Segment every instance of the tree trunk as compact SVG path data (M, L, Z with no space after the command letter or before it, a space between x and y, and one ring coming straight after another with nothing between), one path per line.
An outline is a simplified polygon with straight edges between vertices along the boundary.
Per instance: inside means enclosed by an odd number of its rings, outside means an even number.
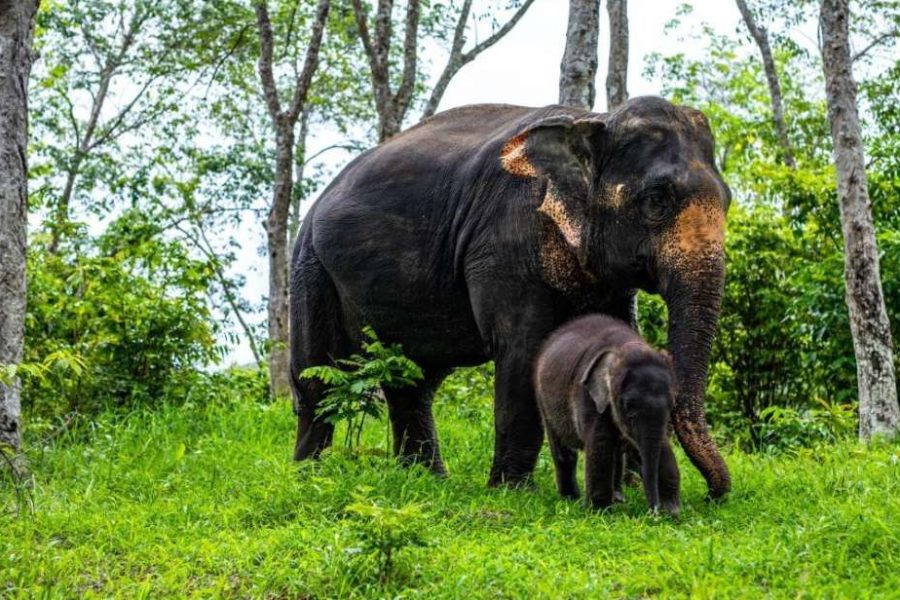
M627 86L627 74L629 47L629 37L627 7L627 0L608 0L607 5L610 27L610 48L607 79L606 80L607 102L608 110L612 110L626 101L628 97Z
M267 2L263 0L255 4L260 47L258 70L264 98L276 135L276 159L273 198L266 222L269 275L268 320L270 393L275 397L289 394L289 347L288 224L294 185L293 174L296 124L301 115L305 115L307 95L319 62L319 53L330 8L330 0L319 0L302 70L298 73L290 103L286 109L282 109L273 69L274 40Z
M310 115L309 111L304 111L300 118L300 128L295 151L296 161L294 167L294 181L296 185L303 186L308 158L307 153L307 144L309 132L309 123ZM292 250L302 221L301 214L302 202L304 198L302 193L292 194L289 217L290 223L288 233L288 247Z
M33 0L0 0L0 299L0 365L16 365L22 361L25 323L26 296L27 168L26 156L27 134L27 85L32 60L31 51L34 24L37 2ZM17 379L8 385L0 383L0 453L7 447L16 452L21 448L21 415L20 386Z
M271 392L275 398L290 393L289 381L288 262L288 220L293 190L294 124L283 114L276 123L276 159L275 180L272 204L266 223L269 267L268 328L269 340L269 367Z
M867 185L864 154L856 100L856 85L852 75L848 36L849 0L822 0L820 8L820 25L823 47L823 66L826 84L826 97L833 141L841 219L844 239L846 297L857 365L860 425L859 436L865 441L876 434L896 435L900 429L900 415L894 370L891 332L883 297L879 267L879 258Z
M595 83L598 60L599 18L600 0L569 0L569 15L565 49L560 68L559 104L584 108L589 110L593 107L595 96Z
M755 41L760 51L769 90L773 113L773 118L779 143L782 147L784 164L792 169L796 169L796 163L788 135L788 131L783 111L782 92L773 57L769 43L766 29L757 25L747 5L745 0L736 0L740 12L749 32Z

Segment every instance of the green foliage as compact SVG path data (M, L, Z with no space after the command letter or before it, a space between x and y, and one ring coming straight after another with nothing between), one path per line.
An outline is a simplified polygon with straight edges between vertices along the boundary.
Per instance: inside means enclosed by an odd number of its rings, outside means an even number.
M848 434L853 430L831 416L853 414L856 400L855 360L844 295L842 239L831 152L831 138L822 93L823 85L818 56L808 53L776 28L782 25L788 28L803 20L806 8L779 3L757 5L771 36L780 79L791 146L798 165L796 170L785 166L772 119L769 94L756 48L705 27L688 35L703 46L699 55L651 56L646 72L662 80L664 93L677 101L705 110L717 139L716 159L734 194L726 238L727 277L718 337L713 349L707 404L716 435L751 449L784 449ZM900 179L896 157L897 70L896 66L861 85L869 110L862 112L867 133L867 153L873 157L868 172L882 259L883 288L895 338L900 334L900 283L887 265L900 256L897 237ZM658 301L642 302L642 325L644 333L661 340L664 320Z
M413 385L424 376L420 367L403 355L401 346L397 344L386 346L379 340L374 330L367 326L362 331L364 338L362 345L363 354L353 354L348 358L335 360L336 366L315 366L306 368L299 377L319 379L328 388L319 407L319 417L331 423L346 422L348 426L344 444L351 449L354 439L358 447L366 417L379 418L383 412L382 387L399 388Z
M531 491L491 489L485 485L493 446L492 407L476 399L478 418L462 417L443 388L434 403L449 478L436 478L421 468L403 468L387 457L352 458L338 451L299 465L290 461L289 448L296 421L289 404L239 400L142 408L109 413L40 444L29 428L25 431L34 481L31 493L34 509L12 514L16 492L0 483L0 591L2 597L255 598L790 598L893 597L900 585L895 559L900 553L900 444L861 446L852 441L774 456L727 451L725 455L734 480L734 493L723 503L705 502L706 484L679 451L684 505L679 522L650 518L640 488L626 488L626 503L600 515L557 496L549 452L543 448ZM429 547L406 547L396 555L396 568L383 584L377 580L378 552L361 555L360 531L374 520L345 510L358 500L359 489L367 490L365 501L389 512L428 505L414 520ZM367 427L364 444L379 443L380 431Z
M44 237L38 235L30 246L28 269L28 307L26 317L26 353L20 373L25 379L25 407L32 417L48 417L73 412L95 412L104 407L157 402L169 394L191 387L198 370L219 360L224 351L216 339L217 325L212 321L207 295L211 274L209 263L192 259L180 244L166 241L157 227L135 212L127 212L96 239L83 234L64 247L66 254L52 254L43 247Z
M366 495L373 490L369 487L363 487L353 497L354 501L345 507L344 512L351 516L355 524L353 528L364 554L374 555L376 562L376 571L378 582L384 585L393 572L397 553L407 548L427 546L425 534L427 527L427 517L421 504L412 503L396 508L383 505L383 501L373 500Z
M805 447L821 447L825 444L830 444L851 436L856 431L857 419L855 408L851 405L830 405L822 401L820 408L812 408L801 410L792 407L770 406L759 412L758 446L768 452L780 452Z
M479 366L455 369L443 382L441 388L441 401L454 409L458 417L464 419L480 419L486 407L493 406L495 366L492 361Z

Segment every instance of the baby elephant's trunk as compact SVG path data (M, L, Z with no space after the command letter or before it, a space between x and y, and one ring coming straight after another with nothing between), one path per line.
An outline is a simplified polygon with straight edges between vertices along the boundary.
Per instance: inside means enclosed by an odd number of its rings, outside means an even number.
M655 512L659 506L659 491L658 487L660 455L665 432L657 432L652 430L643 432L638 441L642 465L642 473L643 484L647 500L651 510Z

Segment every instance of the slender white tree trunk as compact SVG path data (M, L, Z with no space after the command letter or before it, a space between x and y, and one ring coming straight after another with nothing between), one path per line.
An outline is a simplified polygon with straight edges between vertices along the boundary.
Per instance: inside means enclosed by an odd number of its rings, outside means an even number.
M565 51L560 66L559 103L563 105L592 109L595 99L595 83L598 61L599 19L600 0L569 0L569 12Z
M859 394L860 438L866 440L877 434L896 435L900 429L900 409L898 405L890 326L885 308L880 277L879 258L867 185L864 154L856 100L856 85L852 75L848 36L849 0L822 0L820 8L820 24L823 46L823 66L826 83L826 95L833 142L844 244L846 297L857 365Z
M0 365L14 365L22 361L26 300L25 260L26 256L27 165L26 160L27 126L27 83L32 60L31 49L37 1L33 0L0 0ZM17 452L21 445L21 407L19 382L15 381L10 385L0 384L0 451L7 447Z
M294 184L292 171L294 159L294 123L282 116L276 127L276 177L272 204L266 223L269 266L268 328L270 346L269 363L271 390L275 397L289 395L289 327L288 254L290 246L288 239L288 220Z
M269 275L268 320L270 390L274 398L289 394L289 310L288 257L290 245L288 241L289 218L293 194L294 181L293 176L296 124L301 115L305 115L307 96L319 63L319 55L330 8L330 0L319 0L302 69L297 75L290 102L283 107L276 83L274 72L274 38L267 0L259 0L255 6L260 47L260 53L257 66L263 93L276 135L275 177L272 201L266 222Z
M610 26L610 49L606 85L608 110L612 110L626 101L628 97L627 86L627 73L629 53L629 34L627 10L627 0L606 0Z

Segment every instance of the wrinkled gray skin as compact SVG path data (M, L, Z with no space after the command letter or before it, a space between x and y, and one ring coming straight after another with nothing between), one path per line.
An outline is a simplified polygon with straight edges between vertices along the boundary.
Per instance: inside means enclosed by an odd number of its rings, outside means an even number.
M573 498L580 496L576 480L577 450L585 451L585 482L588 501L596 508L608 508L616 499L616 491L620 484L622 450L629 445L640 453L644 489L651 510L661 509L675 515L680 509L678 468L669 441L670 417L674 401L674 377L667 356L651 348L626 323L601 315L587 315L562 326L550 336L538 357L535 370L536 395L544 422L556 470L557 485L561 496Z

